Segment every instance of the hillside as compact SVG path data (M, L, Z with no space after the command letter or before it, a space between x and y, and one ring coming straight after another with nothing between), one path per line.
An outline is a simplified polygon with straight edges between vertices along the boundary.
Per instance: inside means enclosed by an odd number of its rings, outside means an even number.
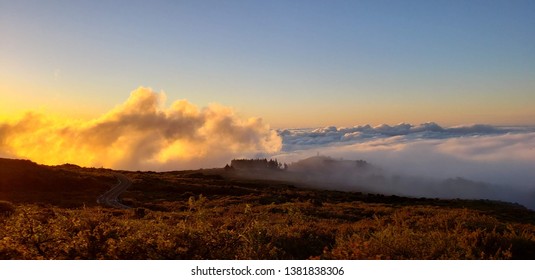
M51 166L39 165L27 160L22 160L4 159L0 158L0 200L6 200L14 202L35 203L49 204L58 206L69 207L92 206L96 205L96 198L113 184L116 180L109 171L102 170L91 168L83 168L73 165Z
M89 205L90 197L94 199L116 182L109 171L68 166L47 167L24 161L2 160L2 191L16 195L17 201L3 195L0 205L0 259L535 259L535 213L520 205L488 200L473 200L414 198L376 194L322 190L310 186L278 180L245 178L233 170L216 169L166 172L119 172L130 178L133 184L121 197L123 203L133 209L115 209ZM87 205L79 208L66 207L63 201L66 197L70 204ZM40 193L45 194L46 203L39 202ZM16 191L6 189L7 185L17 187ZM23 193L31 193L25 201ZM86 193L77 197L74 193Z

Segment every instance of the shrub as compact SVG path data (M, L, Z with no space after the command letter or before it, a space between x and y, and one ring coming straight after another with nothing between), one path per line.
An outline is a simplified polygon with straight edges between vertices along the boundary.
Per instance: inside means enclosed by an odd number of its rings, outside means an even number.
M11 202L5 201L0 201L0 216L10 216L15 212L16 208Z

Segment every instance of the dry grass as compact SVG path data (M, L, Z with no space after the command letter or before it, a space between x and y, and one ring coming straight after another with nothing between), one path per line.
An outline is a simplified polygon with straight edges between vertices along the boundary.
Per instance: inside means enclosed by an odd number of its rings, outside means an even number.
M103 191L116 181L106 170L80 168L75 166L45 167L23 161L5 161L0 184L7 194L20 196L19 200L0 201L0 259L535 259L535 213L517 205L488 201L444 200L377 195L308 189L277 181L245 179L226 175L220 170L186 171L161 173L147 172L123 172L133 180L133 185L121 198L134 209L124 210L89 207Z
M137 215L135 210L114 210L97 208L77 209L48 208L36 206L20 205L12 215L3 217L0 223L0 258L5 259L348 259L533 259L535 255L535 225L503 221L475 210L419 206L394 207L386 204L345 203L325 203L322 207L310 202L291 202L268 205L241 203L218 207L219 202L196 196L188 200L189 208L182 211L162 212L145 210L142 216Z

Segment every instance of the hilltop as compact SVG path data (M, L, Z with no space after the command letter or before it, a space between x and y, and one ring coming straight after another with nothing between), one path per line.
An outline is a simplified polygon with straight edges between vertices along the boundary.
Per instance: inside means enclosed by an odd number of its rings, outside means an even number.
M108 170L92 168L82 168L76 165L68 164L57 166L53 166L39 165L28 160L4 159L0 157L0 200L5 200L24 203L38 203L69 207L92 206L96 205L95 197L104 192L115 179Z

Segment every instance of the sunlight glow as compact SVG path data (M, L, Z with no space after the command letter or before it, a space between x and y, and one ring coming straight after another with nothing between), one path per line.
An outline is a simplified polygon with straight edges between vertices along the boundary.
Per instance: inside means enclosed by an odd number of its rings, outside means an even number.
M23 117L0 123L0 156L9 157L27 158L40 163L52 165L67 163L89 166L138 169L143 168L174 168L178 166L199 167L203 164L216 165L224 164L230 155L238 152L244 155L279 151L282 144L279 136L259 119L242 120L229 108L215 104L200 110L186 100L177 101L169 108L164 107L165 95L156 93L149 89L140 87L132 92L128 100L100 117L87 121L64 119L37 113L27 113Z

